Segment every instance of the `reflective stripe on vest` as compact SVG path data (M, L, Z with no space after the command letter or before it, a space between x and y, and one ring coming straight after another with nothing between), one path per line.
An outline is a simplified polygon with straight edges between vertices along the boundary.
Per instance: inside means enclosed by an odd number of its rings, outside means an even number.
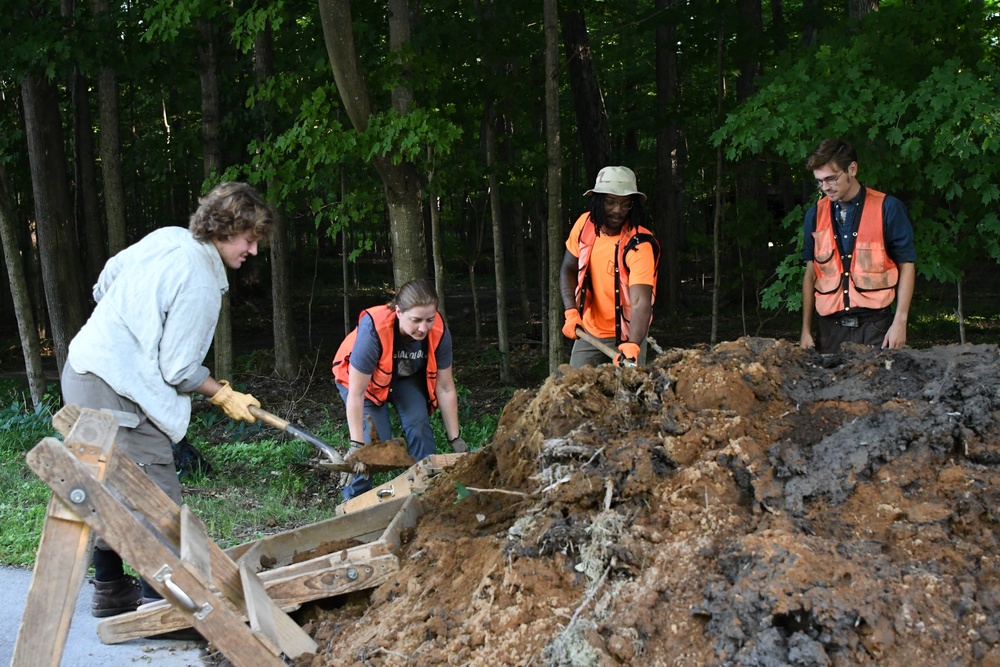
M837 245L830 200L826 196L817 203L816 229L813 233L814 244L813 265L816 278L814 286L816 311L821 315L830 315L854 308L883 309L894 301L899 268L886 252L883 225L883 212L884 193L868 189L853 239L853 247L844 248L843 254Z
M381 346L381 355L365 393L366 397L377 405L383 405L387 399L392 378L393 364L393 342L396 329L396 317L395 308L388 306L379 306L363 311L359 317L359 323L366 313L372 318ZM430 413L437 407L436 386L438 371L436 356L436 351L444 332L444 322L439 312L428 334L427 341L426 376ZM349 362L358 331L356 326L340 345L333 359L332 370L336 382L349 388Z

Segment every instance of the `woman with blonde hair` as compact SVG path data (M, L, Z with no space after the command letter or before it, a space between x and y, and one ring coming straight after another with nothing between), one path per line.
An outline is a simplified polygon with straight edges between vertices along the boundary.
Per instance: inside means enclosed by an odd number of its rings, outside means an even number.
M459 431L457 394L452 369L453 351L451 334L437 309L438 297L432 284L426 280L415 280L404 283L390 303L364 310L359 317L359 324L343 341L334 357L332 371L345 405L352 451L370 440L368 421L370 415L381 441L392 438L388 404L392 404L399 417L410 454L417 462L435 453L436 445L429 417L439 407L449 444L454 452L466 452L468 448ZM372 488L370 480L356 475L342 491L345 501Z

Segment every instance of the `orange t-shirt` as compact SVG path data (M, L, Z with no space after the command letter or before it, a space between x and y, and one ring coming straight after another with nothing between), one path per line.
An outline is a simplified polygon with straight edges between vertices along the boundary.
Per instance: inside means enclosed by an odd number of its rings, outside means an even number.
M589 333L601 338L614 338L616 318L615 307L615 283L614 268L616 245L620 236L611 236L601 233L595 239L588 270L591 281L592 292L582 316L583 326ZM655 265L652 248L649 243L640 243L627 257L629 269L627 284L654 286L655 282ZM573 226L566 243L567 250L576 257L580 255L579 240L583 226L591 223L588 215L581 215Z

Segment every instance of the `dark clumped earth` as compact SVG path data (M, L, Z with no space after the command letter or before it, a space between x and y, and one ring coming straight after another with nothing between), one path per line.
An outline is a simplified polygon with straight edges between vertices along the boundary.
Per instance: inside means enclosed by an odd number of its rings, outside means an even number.
M960 345L886 351L851 345L827 357L784 340L746 337L709 348L671 349L640 369L562 367L536 389L518 391L506 405L493 441L445 470L420 498L422 517L400 552L401 569L377 589L307 605L295 616L320 645L319 652L296 660L299 667L354 665L690 665L833 666L1000 665L1000 481L997 470L1000 459L1000 356L995 345ZM459 487L474 490L460 500Z

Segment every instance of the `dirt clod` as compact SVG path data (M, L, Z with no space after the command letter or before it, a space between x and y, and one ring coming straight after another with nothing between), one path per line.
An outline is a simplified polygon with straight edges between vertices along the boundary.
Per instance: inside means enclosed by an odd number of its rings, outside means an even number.
M449 468L421 498L424 514L400 556L402 570L361 603L309 609L309 630L321 642L321 654L301 663L321 667L343 665L802 665L1000 665L1000 477L996 467L1000 459L1000 356L995 346L952 346L918 350L877 351L851 346L828 358L780 340L745 338L706 349L670 350L645 369L563 368L536 390L520 391L507 405L492 444ZM475 491L457 502L456 483Z

